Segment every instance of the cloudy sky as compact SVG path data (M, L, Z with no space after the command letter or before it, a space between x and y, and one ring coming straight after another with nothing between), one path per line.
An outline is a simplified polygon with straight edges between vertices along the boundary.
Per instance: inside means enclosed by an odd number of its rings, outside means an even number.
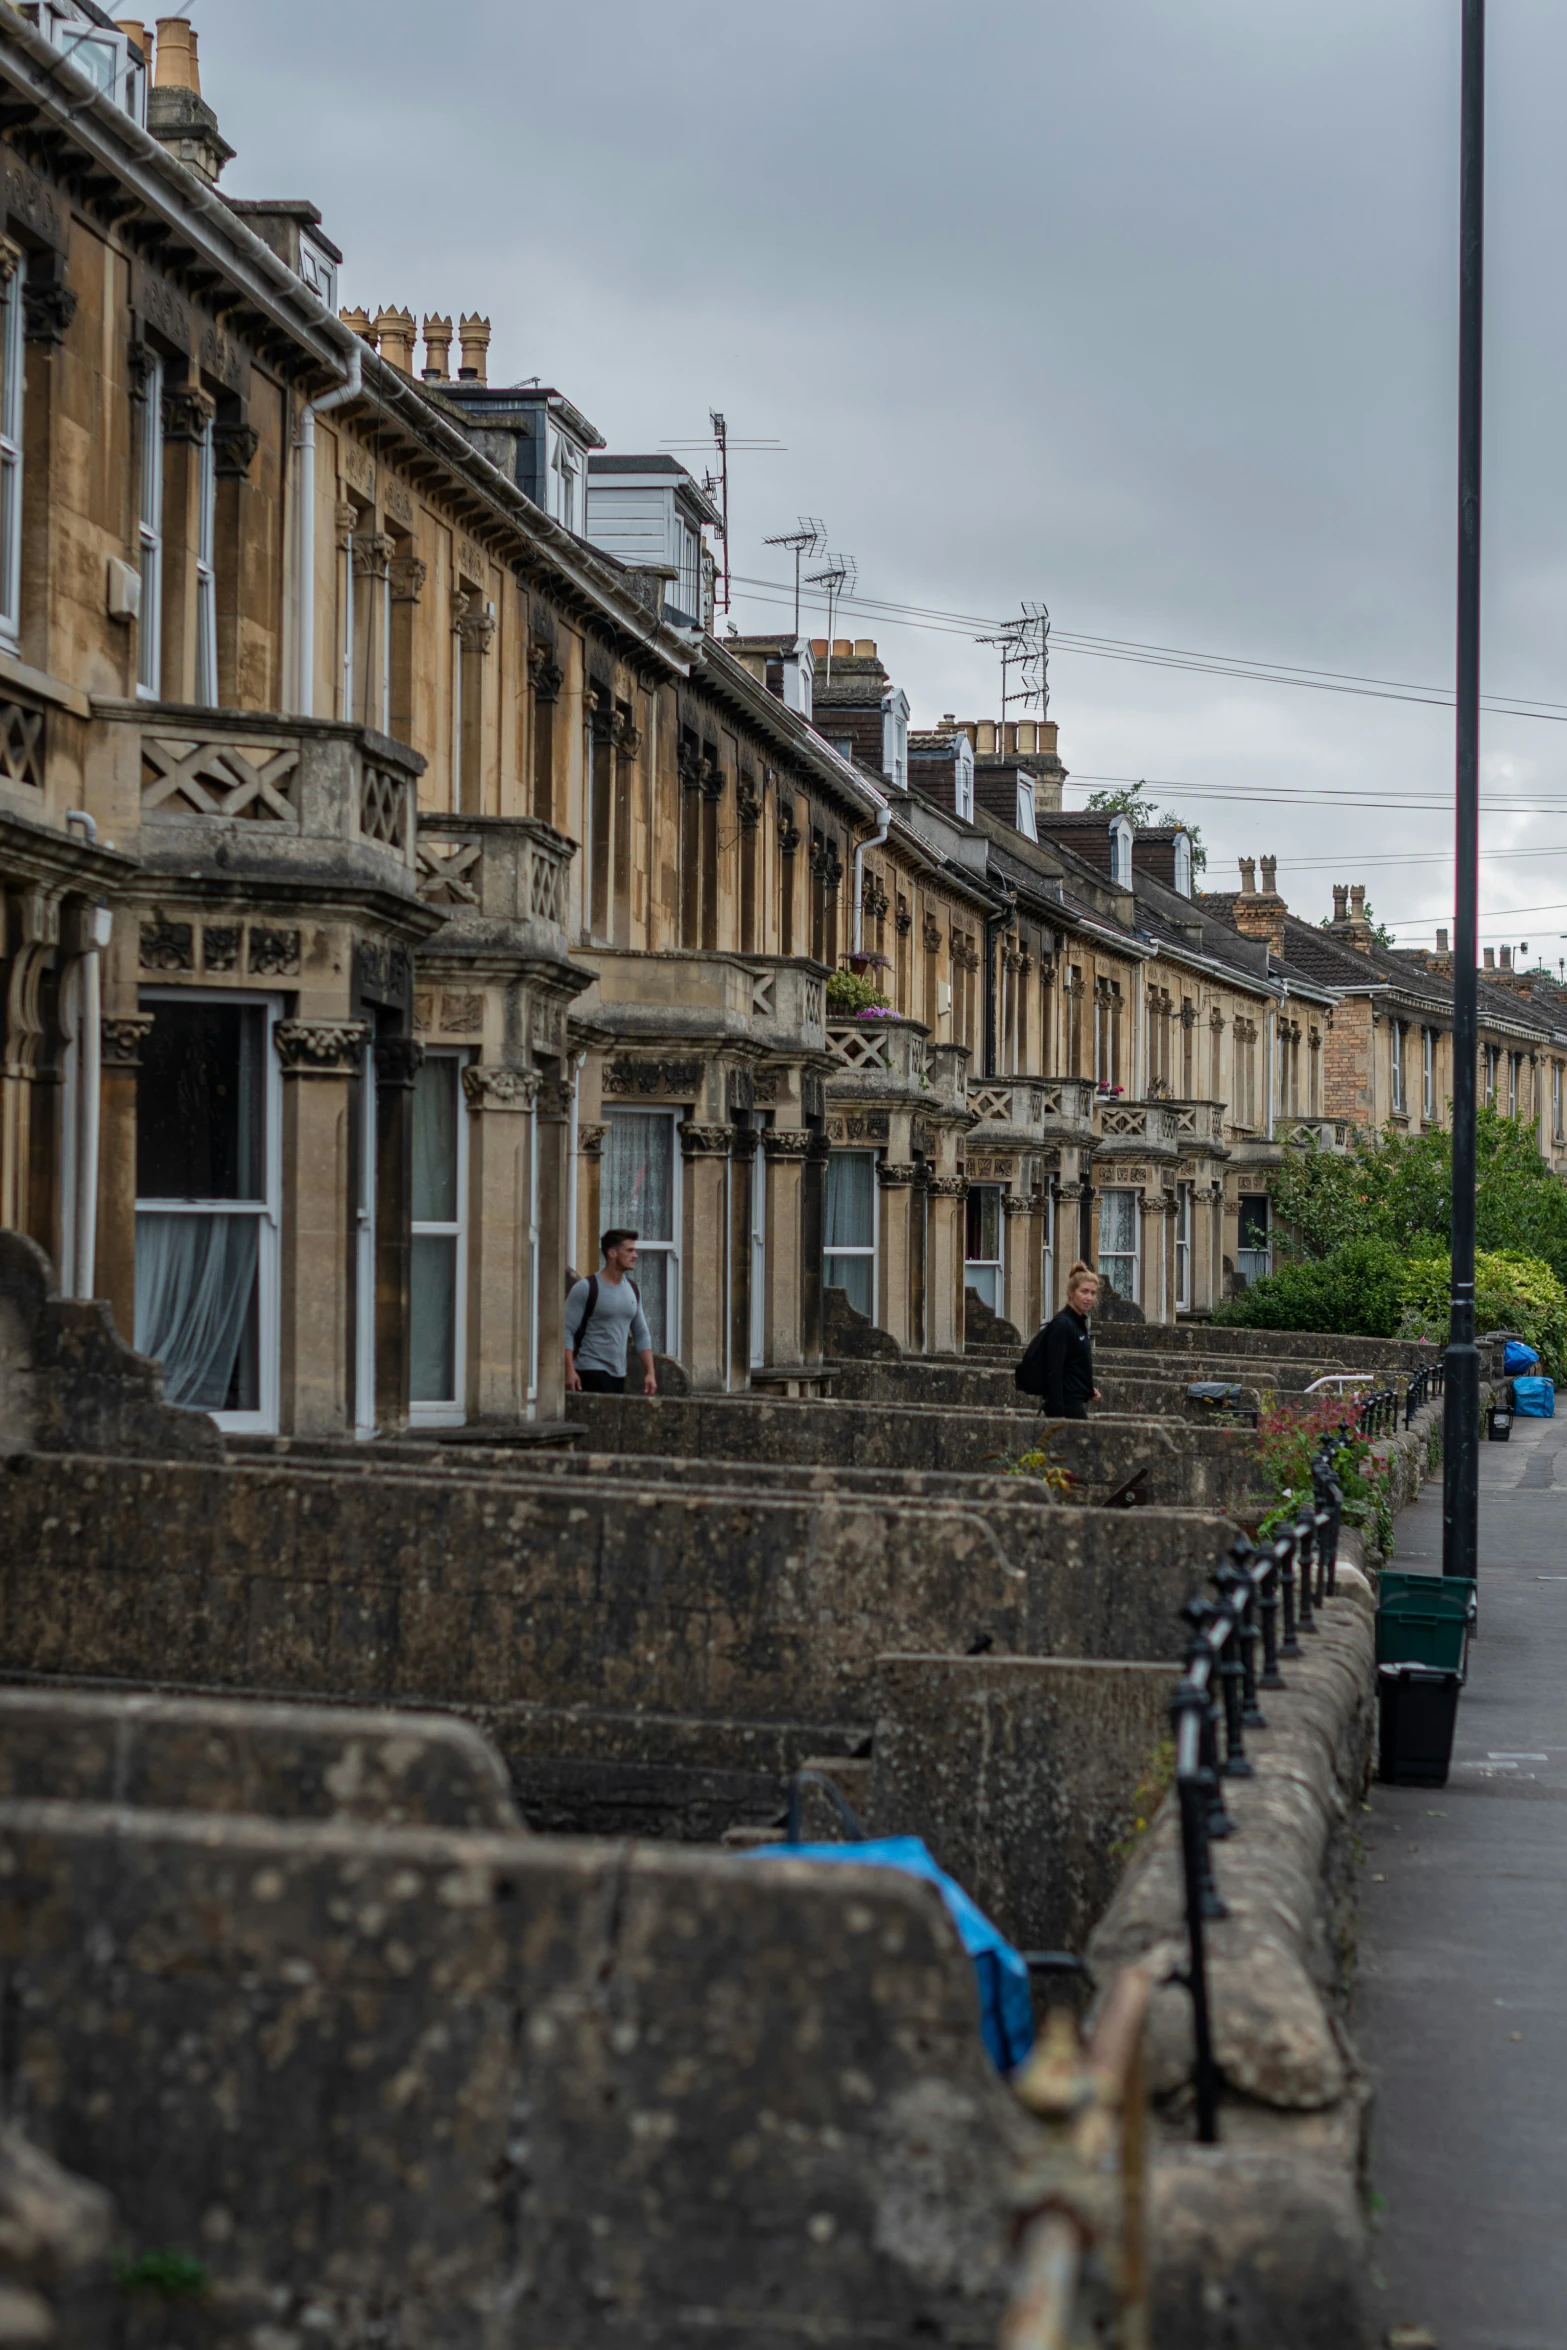
M1236 854L1276 852L1290 904L1314 918L1336 880L1366 880L1377 914L1417 943L1450 908L1451 713L1441 705L1090 653L1080 637L1379 680L1440 695L1451 680L1458 0L794 0L598 0L591 10L480 0L441 9L370 0L195 0L205 89L238 153L224 184L241 195L311 195L345 254L344 300L490 315L492 381L542 376L567 392L621 451L698 439L719 407L734 437L781 443L732 460L732 568L745 582L785 582L790 559L762 539L818 515L870 601L957 616L926 627L848 608L837 633L876 638L921 721L993 711L1000 680L979 628L1042 599L1053 614L1052 709L1074 778L1142 778L1205 831L1214 883L1233 887ZM1488 715L1483 937L1567 957L1567 355L1562 262L1567 230L1567 11L1542 0L1491 12L1485 683L1490 695L1561 705L1552 716ZM778 626L788 597L762 584L735 591L738 626Z

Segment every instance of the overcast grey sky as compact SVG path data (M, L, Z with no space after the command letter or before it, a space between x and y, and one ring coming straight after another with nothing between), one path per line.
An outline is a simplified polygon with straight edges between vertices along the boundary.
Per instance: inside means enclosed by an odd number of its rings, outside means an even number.
M732 464L733 567L748 578L784 580L789 560L760 540L817 514L873 599L998 618L1044 598L1059 629L1446 688L1451 677L1458 0L798 0L791 9L715 0L598 0L592 9L355 0L195 0L205 90L238 154L224 184L240 195L311 195L346 255L343 300L491 315L493 380L541 375L567 392L621 451L700 436L717 406L734 434L785 443ZM1379 917L1427 926L1448 917L1452 716L1447 710L1088 657L1060 647L1052 661L1052 709L1073 776L1160 778L1160 798L1203 826L1215 886L1234 886L1236 854L1275 852L1291 906L1314 918L1335 880L1366 880ZM1491 11L1485 679L1492 692L1567 704L1567 454L1563 441L1566 8L1513 0ZM1486 849L1482 891L1483 935L1567 956L1567 725L1498 714L1485 722ZM993 710L998 677L967 629L924 630L846 611L838 633L876 637L921 722ZM741 628L779 625L785 612L751 592L734 607Z

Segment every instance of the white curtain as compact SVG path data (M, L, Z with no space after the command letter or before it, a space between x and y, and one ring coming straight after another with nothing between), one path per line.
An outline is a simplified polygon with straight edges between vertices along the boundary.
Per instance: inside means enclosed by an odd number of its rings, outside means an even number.
M874 1154L862 1152L834 1153L828 1159L824 1227L824 1271L826 1284L844 1289L853 1308L869 1317L874 1315L874 1256L876 1197Z
M663 1114L612 1113L604 1148L601 1181L601 1210L604 1229L620 1226L638 1231L642 1244L673 1241L673 1122Z
M135 1343L138 1352L163 1363L165 1396L170 1403L197 1409L223 1410L229 1397L247 1316L255 1293L259 1240L258 1220L249 1214L138 1214L136 1221L135 1277L136 1302Z

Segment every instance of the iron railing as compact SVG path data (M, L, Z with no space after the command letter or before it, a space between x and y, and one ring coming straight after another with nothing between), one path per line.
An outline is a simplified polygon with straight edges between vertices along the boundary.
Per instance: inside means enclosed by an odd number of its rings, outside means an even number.
M1334 1467L1334 1439L1327 1438L1312 1464L1313 1504L1293 1525L1259 1549L1241 1536L1215 1575L1216 1601L1195 1594L1183 1611L1192 1629L1186 1667L1171 1704L1189 1958L1180 1975L1193 2004L1197 2130L1202 2143L1218 2142L1218 2077L1213 2054L1206 1956L1206 1922L1228 1914L1213 1870L1212 1845L1236 1833L1237 1823L1224 1804L1223 1782L1255 1775L1245 1744L1246 1732L1267 1729L1259 1694L1286 1688L1280 1660L1303 1656L1302 1637L1317 1633L1316 1612L1334 1593L1343 1495Z
M1445 1391L1445 1364L1440 1360L1421 1367L1410 1380L1405 1398L1404 1423L1406 1430L1411 1426L1414 1414L1421 1409L1434 1397L1443 1395Z
M1399 1400L1393 1388L1384 1388L1369 1393L1360 1399L1358 1407L1358 1425L1360 1433L1372 1440L1398 1432L1400 1412Z

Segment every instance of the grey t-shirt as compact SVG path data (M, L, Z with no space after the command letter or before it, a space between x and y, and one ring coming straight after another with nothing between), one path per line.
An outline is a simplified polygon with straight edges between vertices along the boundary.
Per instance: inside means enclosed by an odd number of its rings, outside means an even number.
M578 1328L588 1308L589 1280L579 1278L568 1294L565 1311L565 1343L573 1349L576 1366L622 1377L626 1372L628 1343L638 1352L652 1350L651 1333L630 1276L613 1282L599 1274L597 1304L578 1350L574 1344Z

